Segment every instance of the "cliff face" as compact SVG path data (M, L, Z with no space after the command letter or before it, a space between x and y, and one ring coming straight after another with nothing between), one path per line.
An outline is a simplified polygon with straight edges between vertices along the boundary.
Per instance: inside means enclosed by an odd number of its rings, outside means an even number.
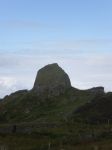
M52 96L57 96L64 92L71 87L71 85L70 80L68 76L61 67L57 66L59 65L55 63L54 64L50 64L44 67L38 71L36 79L34 84L33 91L37 93L39 95L43 94L47 94L49 97Z

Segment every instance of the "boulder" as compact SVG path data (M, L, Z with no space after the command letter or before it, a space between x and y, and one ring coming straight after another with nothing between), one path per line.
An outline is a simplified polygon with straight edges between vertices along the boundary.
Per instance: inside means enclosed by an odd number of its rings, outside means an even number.
M51 96L57 96L63 93L68 89L72 86L71 85L70 80L68 76L65 72L57 63L52 63L54 64L50 64L44 67L38 71L34 85L33 90L35 92L39 95L43 95L42 94L46 95L50 97Z

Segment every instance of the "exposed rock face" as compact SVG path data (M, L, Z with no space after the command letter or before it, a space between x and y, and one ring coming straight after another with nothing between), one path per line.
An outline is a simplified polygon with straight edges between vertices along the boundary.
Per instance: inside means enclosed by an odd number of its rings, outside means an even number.
M60 95L60 94L65 92L65 90L71 87L71 85L70 80L68 76L64 71L63 69L58 66L58 64L54 63L55 64L50 64L44 67L38 71L36 79L34 84L33 91L37 92L39 95L44 94L44 95L47 94L47 96L56 96Z
M103 94L105 91L104 92L104 87L94 87L88 90L95 93L97 93L95 94L99 93Z

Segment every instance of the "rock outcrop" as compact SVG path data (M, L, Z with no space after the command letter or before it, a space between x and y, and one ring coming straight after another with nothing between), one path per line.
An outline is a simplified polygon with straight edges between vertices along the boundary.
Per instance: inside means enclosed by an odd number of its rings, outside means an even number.
M104 88L105 87L94 87L88 90L91 92L93 92L97 94L101 94L105 93Z
M43 94L49 96L47 97L53 96L57 96L63 93L68 89L72 86L71 85L70 80L68 76L61 67L59 67L57 63L53 63L55 64L50 64L44 67L38 71L36 79L34 85L33 90L35 93L36 91L38 95L42 95Z

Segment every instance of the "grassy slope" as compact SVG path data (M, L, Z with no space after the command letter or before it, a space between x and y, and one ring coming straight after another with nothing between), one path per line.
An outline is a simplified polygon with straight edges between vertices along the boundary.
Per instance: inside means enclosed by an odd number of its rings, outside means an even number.
M83 105L87 103L90 104L91 100L92 102L96 96L96 94L92 92L88 91L83 91L72 88L70 90L66 91L66 93L58 97L47 99L43 97L39 98L34 93L28 92L22 92L13 94L10 96L5 98L1 105L0 106L1 111L1 115L5 116L6 120L3 121L7 123L18 122L19 124L18 125L22 127L22 128L28 125L32 127L34 132L33 131L29 138L28 135L23 136L17 135L14 138L14 135L9 137L8 136L4 137L0 137L1 141L8 144L12 148L17 150L17 148L23 150L28 149L26 150L41 149L48 149L49 143L50 141L51 145L51 149L55 150L56 149L60 149L64 148L70 150L74 149L79 150L91 150L96 148L94 146L102 147L102 150L110 150L112 147L111 140L110 140L112 136L111 134L111 130L112 126L107 124L93 125L75 122L69 122L65 120L69 118L80 106L85 106ZM57 123L56 126L51 127L53 122ZM45 126L44 127L41 123L39 126L39 121L40 123L45 122ZM0 125L1 129L5 127L4 125ZM6 124L7 129L8 124ZM27 123L22 123L22 122L26 122ZM91 140L91 136L93 136L92 138ZM13 143L13 145L11 144L9 143Z
M111 122L112 124L112 93L106 93L106 94L100 97L95 97L92 102L85 105L81 107L76 111L75 110L73 117L74 115L74 119L77 118L81 118L81 120L86 120L87 122L94 123L109 123Z
M62 95L58 96L59 97L45 98L44 96L40 98L35 94L31 92L23 91L25 92L19 92L15 93L10 96L6 97L2 102L0 106L0 110L1 121L2 121L4 117L4 122L21 122L38 120L45 121L43 120L50 121L59 121L66 120L66 118L74 112L78 107L83 105L86 103L90 102L95 96L95 94L91 92L87 91L83 91L72 88Z

